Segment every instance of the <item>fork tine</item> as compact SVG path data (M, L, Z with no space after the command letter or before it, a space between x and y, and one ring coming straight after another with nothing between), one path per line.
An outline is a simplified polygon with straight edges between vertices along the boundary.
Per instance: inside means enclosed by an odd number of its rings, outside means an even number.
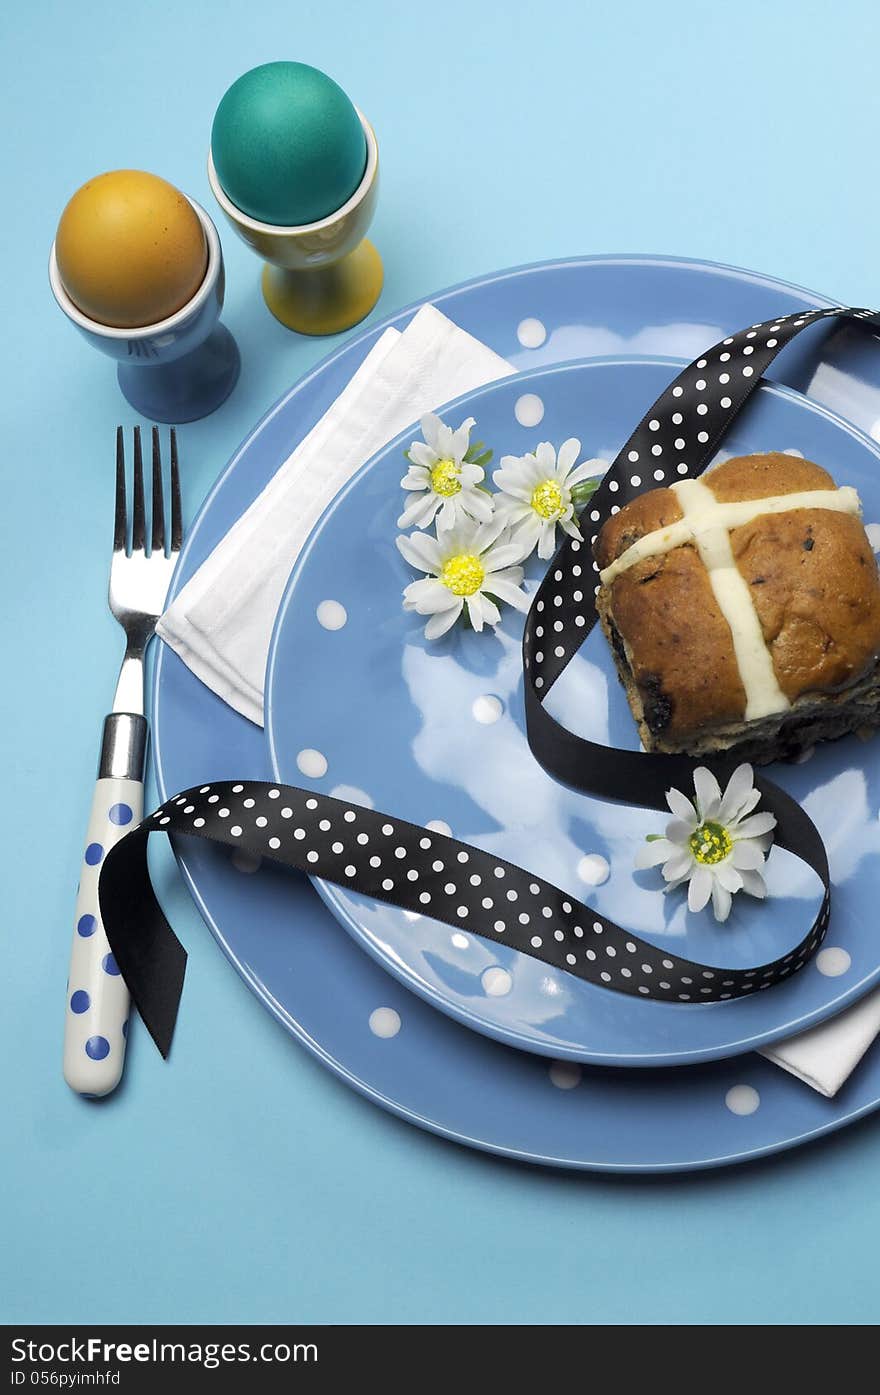
M140 426L135 426L134 431L133 508L132 523L132 551L143 551L145 547L145 510L143 464Z
M114 538L113 547L115 551L125 551L126 545L126 494L125 471L124 436L122 425L117 427L116 438L116 476L115 499Z
M152 519L151 548L153 553L165 553L165 509L163 491L161 451L158 426L153 425L152 430Z
M171 477L171 551L172 555L180 551L182 544L182 512L176 432L173 426L170 431Z

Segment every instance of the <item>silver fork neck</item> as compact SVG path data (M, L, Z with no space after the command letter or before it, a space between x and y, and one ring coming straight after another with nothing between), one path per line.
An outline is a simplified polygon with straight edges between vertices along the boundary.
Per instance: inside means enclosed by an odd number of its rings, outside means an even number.
M144 645L129 640L119 674L112 710L117 713L126 713L143 715L144 707Z

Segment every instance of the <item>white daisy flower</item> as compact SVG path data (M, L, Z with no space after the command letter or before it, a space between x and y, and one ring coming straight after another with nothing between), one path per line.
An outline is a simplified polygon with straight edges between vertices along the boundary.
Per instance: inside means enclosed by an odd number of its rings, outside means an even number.
M514 538L522 545L521 557L526 558L537 547L539 559L550 560L556 548L556 525L560 525L564 532L577 539L581 536L574 514L573 488L604 469L606 463L596 458L575 465L581 449L580 440L572 438L564 442L557 453L549 442L540 443L534 452L520 457L506 456L501 459L500 468L493 473L493 481L501 492L496 501L496 512L512 530Z
M438 531L445 531L469 519L486 522L492 517L494 505L493 497L480 487L485 473L482 466L465 460L470 447L470 433L475 423L475 418L468 418L454 431L433 413L420 418L424 441L414 441L409 448L410 468L401 482L402 488L414 494L398 520L398 527L429 529L436 516Z
M466 607L473 628L479 632L485 624L496 626L502 618L492 596L523 611L528 610L529 600L521 588L523 569L516 564L521 556L520 546L511 542L498 519L488 524L467 521L435 536L422 532L397 537L397 546L404 558L413 566L428 575L406 587L403 593L405 610L431 616L423 632L428 640L436 639L450 629Z
M722 796L716 777L704 766L694 770L695 801L673 788L667 792L667 802L674 817L667 825L664 836L651 839L636 857L636 867L645 868L662 864L662 873L668 884L667 891L688 882L688 907L693 913L702 910L711 898L716 920L724 922L729 916L733 894L741 890L760 899L768 894L762 873L776 820L769 812L753 814L761 793L754 788L752 766L743 763L733 773Z

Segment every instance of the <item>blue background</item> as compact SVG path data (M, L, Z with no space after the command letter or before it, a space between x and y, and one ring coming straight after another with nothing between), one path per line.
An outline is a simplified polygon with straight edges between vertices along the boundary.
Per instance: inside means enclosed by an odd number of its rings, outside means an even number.
M876 79L880 17L872 1L759 3L503 3L322 0L180 0L140 5L34 0L0 12L3 238L1 537L2 933L6 962L0 988L5 1131L0 1150L0 1321L866 1323L880 1319L874 1276L880 1226L880 1120L870 1120L821 1145L767 1164L702 1177L644 1180L557 1176L467 1153L399 1123L345 1089L284 1035L229 968L173 877L164 897L192 957L173 1063L165 1067L140 1030L133 1033L124 1088L93 1107L71 1096L59 1072L64 990L74 894L102 714L111 698L120 637L103 605L110 527L113 426L133 419L117 391L113 369L66 325L49 294L45 266L55 222L68 196L92 173L124 165L156 170L212 208L204 165L213 107L244 68L283 56L328 69L376 125L385 181L373 233L387 264L381 313L483 270L572 253L639 251L702 256L774 273L849 303L880 303L880 93ZM243 375L234 395L215 416L180 431L189 517L236 444L270 403L331 346L294 337L273 321L258 295L258 262L222 228L228 271L227 321L242 347Z

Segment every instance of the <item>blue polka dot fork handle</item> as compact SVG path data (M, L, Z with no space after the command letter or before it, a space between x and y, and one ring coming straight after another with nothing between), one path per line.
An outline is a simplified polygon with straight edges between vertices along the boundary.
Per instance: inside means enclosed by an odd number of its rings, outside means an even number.
M126 647L111 713L105 718L97 778L89 819L77 898L67 995L63 1061L64 1077L70 1087L84 1096L101 1097L115 1089L123 1070L129 1013L129 992L106 932L99 905L98 884L103 863L116 842L142 819L143 782L148 730L144 714L144 654L163 606L183 537L176 438L172 428L170 443L170 495L169 526L166 530L162 459L158 427L152 431L151 524L147 522L143 456L140 429L134 428L131 511L127 507L124 437L121 427L117 429L114 534L109 589L109 607L126 634Z
M374 810L355 807L307 788L242 780L207 784L176 794L112 849L100 874L99 896L109 941L141 1016L163 1055L170 1048L187 957L159 907L150 883L145 847L152 831L191 835L282 863L408 910L495 940L603 988L689 1007L741 997L776 985L801 968L823 940L830 914L830 881L826 851L817 829L803 810L778 786L763 777L756 780L764 807L777 817L776 842L812 866L825 888L819 911L795 948L771 962L734 970L694 962L651 944L532 873L470 845ZM840 316L880 330L880 313L839 307L788 316L748 327L709 349L675 378L627 440L581 518L583 539L566 538L549 567L527 615L523 643L524 690L529 744L535 757L555 778L584 792L635 805L663 810L668 787L689 788L698 762L686 757L650 755L600 746L566 731L544 708L544 699L595 623L599 572L590 548L605 520L630 500L661 482L700 475L773 359L795 335L819 321ZM735 762L712 761L718 776L728 776Z

